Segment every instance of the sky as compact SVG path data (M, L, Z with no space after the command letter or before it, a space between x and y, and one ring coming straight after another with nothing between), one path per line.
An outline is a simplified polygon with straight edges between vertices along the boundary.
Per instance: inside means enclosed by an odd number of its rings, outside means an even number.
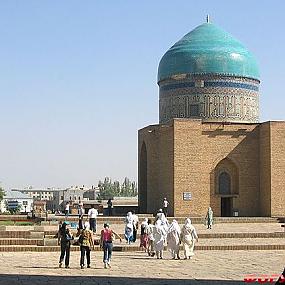
M82 1L68 0L41 0L0 0L0 180L3 188L35 187L68 187L72 185L97 185L98 180L107 176L120 181L126 176L133 180L137 180L137 133L139 129L150 124L158 123L158 88L156 80L159 61L165 52L178 40L197 26L205 22L206 15L210 14L211 21L226 30L238 39L255 55L259 65L261 77L260 100L260 121L277 120L285 120L284 103L285 56L284 51L285 43L284 20L285 1L218 1L146 0L142 1L124 0L103 1L89 0Z

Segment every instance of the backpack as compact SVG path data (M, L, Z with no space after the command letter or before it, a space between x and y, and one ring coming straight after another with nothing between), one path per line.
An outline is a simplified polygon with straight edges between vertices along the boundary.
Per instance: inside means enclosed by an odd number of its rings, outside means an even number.
M87 230L83 230L80 236L78 242L79 240L79 243L83 246L89 247L91 246L90 243L90 234Z

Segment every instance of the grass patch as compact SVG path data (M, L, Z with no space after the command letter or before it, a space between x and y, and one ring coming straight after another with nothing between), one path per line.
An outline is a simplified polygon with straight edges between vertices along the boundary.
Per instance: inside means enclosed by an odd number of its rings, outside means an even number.
M34 223L32 222L21 221L17 222L11 221L7 220L9 221L0 221L0 226L15 226L13 225L18 226L34 226Z
M14 225L14 222L12 221L0 221L0 226L7 226Z
M34 226L34 223L32 222L28 222L22 221L24 222L16 222L15 225L18 226Z

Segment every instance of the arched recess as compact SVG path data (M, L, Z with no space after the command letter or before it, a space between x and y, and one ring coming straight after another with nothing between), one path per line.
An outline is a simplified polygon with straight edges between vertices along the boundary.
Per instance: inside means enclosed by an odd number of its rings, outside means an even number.
M218 193L223 195L227 195L231 194L231 184L232 184L230 175L229 174L227 171L224 171L220 173L218 177Z
M229 217L233 215L233 198L239 194L239 173L238 168L232 160L228 158L224 158L219 162L215 168L215 194L220 196L221 201L221 216Z
M147 151L145 142L143 142L141 147L140 154L139 174L139 207L140 213L146 213L147 211Z
M215 170L215 194L226 195L238 195L239 193L239 172L237 167L234 162L230 159L228 158L224 158L216 165Z

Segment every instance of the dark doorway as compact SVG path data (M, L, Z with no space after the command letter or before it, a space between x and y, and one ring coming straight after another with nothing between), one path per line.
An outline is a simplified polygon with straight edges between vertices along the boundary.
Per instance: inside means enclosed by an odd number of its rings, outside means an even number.
M221 200L221 216L224 217L228 217L232 216L232 198L226 197L222 197Z
M143 142L141 149L140 156L139 175L139 212L142 213L146 213L147 211L147 152L145 143Z
M229 174L227 172L223 171L219 176L219 194L230 194L231 192L231 178Z

